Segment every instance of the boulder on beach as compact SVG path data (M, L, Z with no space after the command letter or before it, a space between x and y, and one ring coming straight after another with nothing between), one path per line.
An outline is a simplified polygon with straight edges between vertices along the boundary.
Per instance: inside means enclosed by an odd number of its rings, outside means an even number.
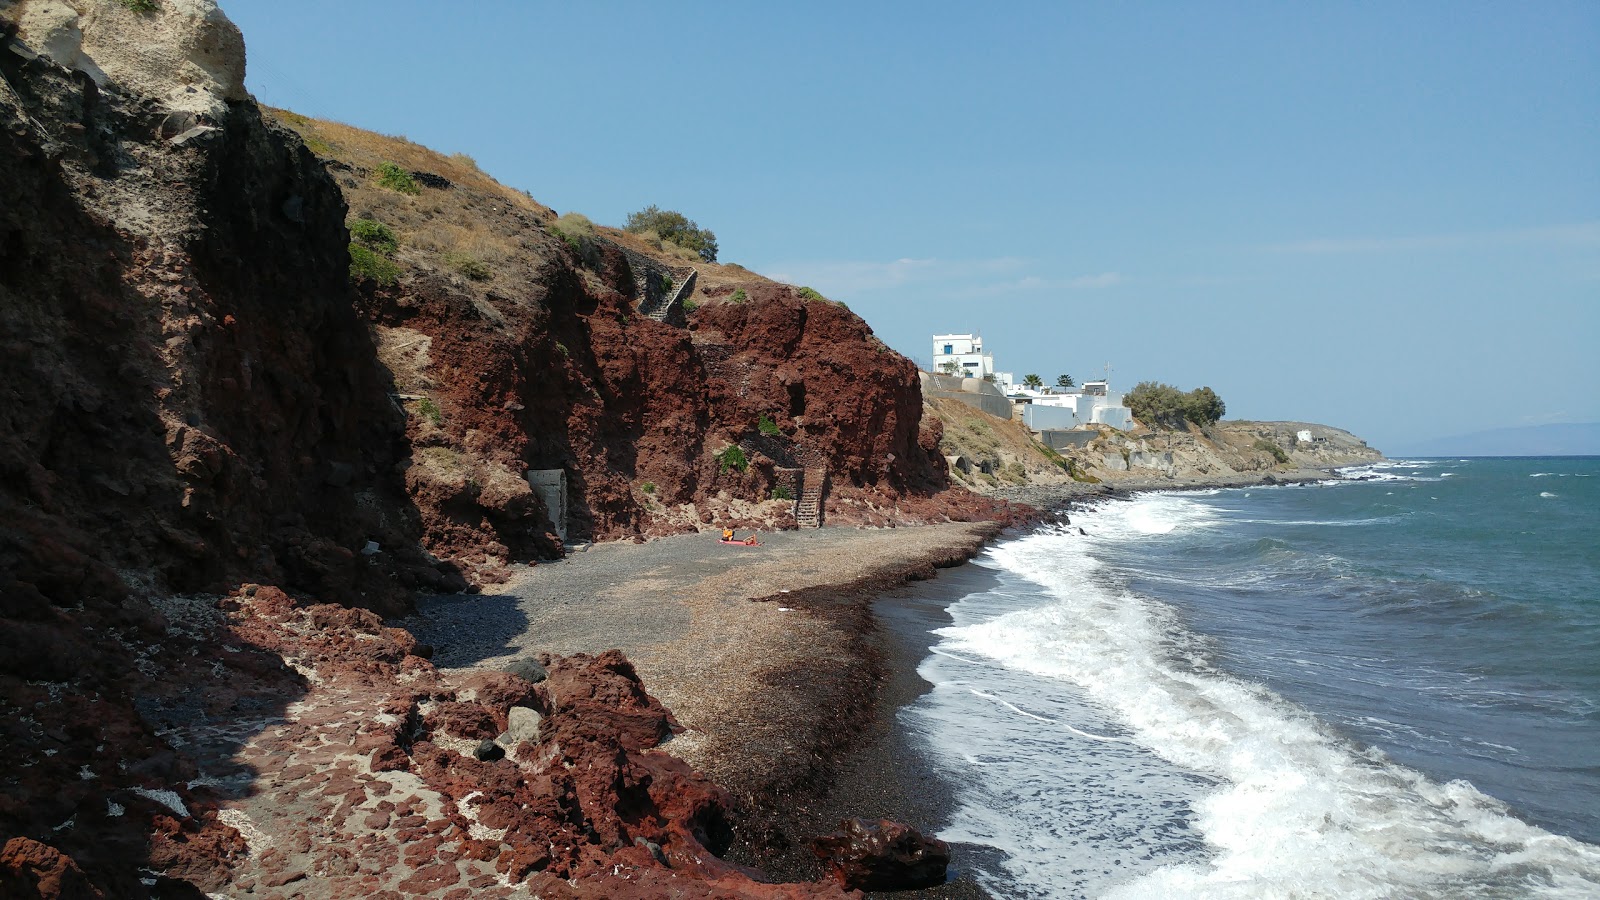
M905 890L935 886L945 882L950 853L948 843L927 837L911 826L885 819L875 821L853 818L842 822L840 829L816 840L813 846L818 857L826 863L831 877L845 888L867 891Z

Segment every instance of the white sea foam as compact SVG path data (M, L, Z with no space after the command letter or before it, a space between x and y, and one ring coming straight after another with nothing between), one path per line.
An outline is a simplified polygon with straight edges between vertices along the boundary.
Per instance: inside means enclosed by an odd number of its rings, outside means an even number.
M1215 512L1177 495L1150 495L1074 516L1091 536L1048 530L993 548L989 561L1041 587L1046 602L941 629L943 659L994 661L1016 677L1040 686L1031 695L1042 699L1057 682L1109 717L1091 731L1065 724L1072 712L1049 715L1027 710L1025 686L1009 699L968 687L971 696L991 697L1031 724L1028 740L1039 741L1042 727L1059 735L1058 755L1088 742L1132 741L1177 768L1210 779L1214 786L1192 797L1192 812L1185 823L1204 839L1205 853L1179 853L1168 863L1104 866L1105 845L1087 854L1090 837L1033 812L967 801L947 837L1000 847L1011 856L1004 866L1028 896L1202 897L1595 896L1600 890L1600 848L1529 826L1465 782L1438 783L1342 738L1309 713L1264 688L1211 666L1201 638L1188 632L1168 606L1118 589L1088 550L1099 540L1136 541L1182 528L1207 528ZM1153 859L1148 844L1121 855ZM949 741L964 745L969 740L956 731Z
M1542 498L1554 498L1559 496L1552 492L1545 491L1540 493L1539 496Z

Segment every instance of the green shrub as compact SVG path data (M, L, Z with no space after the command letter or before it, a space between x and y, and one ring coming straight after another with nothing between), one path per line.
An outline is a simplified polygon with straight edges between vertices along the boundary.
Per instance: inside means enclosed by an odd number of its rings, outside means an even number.
M771 437L776 437L782 434L779 427L771 417L764 413L759 416L757 426L761 434Z
M563 358L570 358L570 351L564 344L558 341L555 345L556 348Z
M737 445L732 445L717 454L716 458L719 464L719 472L724 473L733 470L743 473L748 466L748 461L742 449Z
M418 401L417 406L419 414L430 420L436 426L442 425L442 412L437 404L430 398L424 397Z
M453 252L447 252L444 257L446 263L457 272L467 278L474 281L485 281L492 277L492 271L486 263L468 254Z
M384 162L377 167L376 172L379 185L403 194L414 195L420 194L420 188L413 176L408 172L392 162Z
M804 300L811 301L825 302L827 298L819 292L808 286L803 286L798 288L798 293Z
M670 294L673 290L676 284L674 278L669 274L663 274L661 277L661 289L664 294Z
M741 288L740 289L736 289L730 298L730 302L735 303L743 303L747 301L748 296L745 290Z
M647 494L654 494L657 489L656 483L647 481L641 485L641 490Z
M774 487L770 494L770 499L780 501L792 501L794 498L793 494L786 485L779 485Z
M1137 419L1147 424L1164 424L1177 427L1187 421L1204 426L1213 424L1225 414L1226 405L1210 387L1202 387L1186 393L1169 384L1147 381L1140 383L1125 396L1125 402Z
M1258 438L1252 445L1254 449L1266 452L1273 457L1277 464L1288 464L1290 459L1285 450L1275 443L1265 438Z
M683 301L682 307L686 313L694 311L699 308L700 304L691 298Z
M385 224L371 219L359 218L350 223L349 229L352 239L377 253L391 257L398 249L399 243L395 232Z
M355 279L370 279L382 285L387 286L397 284L401 270L397 264L383 255L360 243L352 242L349 247L351 277Z
M693 251L704 262L715 262L718 249L717 241L713 232L699 227L694 221L675 211L661 209L654 205L629 215L624 227L627 232L643 235L650 232L659 239Z
M586 244L595 236L595 227L591 220L582 214L575 212L568 212L557 218L550 228L551 232L564 241L576 253L583 254Z

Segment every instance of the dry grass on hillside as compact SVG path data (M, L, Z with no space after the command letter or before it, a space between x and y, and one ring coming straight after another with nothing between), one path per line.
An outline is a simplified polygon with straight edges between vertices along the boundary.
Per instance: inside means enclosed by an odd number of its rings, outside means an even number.
M1070 477L1041 447L1021 422L997 418L953 399L924 397L924 414L938 418L945 428L940 450L947 456L964 456L972 463L970 475L953 470L951 475L969 486L997 486L1001 484L1049 484L1070 481ZM993 474L981 473L980 466L987 463Z
M336 173L350 205L350 219L371 218L397 231L401 246L394 256L404 272L425 269L454 273L457 279L489 287L509 274L516 276L527 263L559 251L550 227L556 223L556 213L526 194L495 181L466 154L445 155L399 136L382 135L342 123L311 118L286 110L267 108L267 113L299 134L314 154L348 169ZM740 287L768 280L736 264L704 263L694 253L667 242L604 225L593 225L595 234L675 268L691 264L699 273L695 303L713 302ZM376 172L387 162L409 173L421 171L450 181L451 188L440 191L420 182L414 195L383 187Z

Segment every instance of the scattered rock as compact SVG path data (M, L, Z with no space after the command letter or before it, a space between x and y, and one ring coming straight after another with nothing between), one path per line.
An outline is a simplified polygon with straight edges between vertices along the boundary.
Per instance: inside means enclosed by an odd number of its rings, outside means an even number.
M515 747L526 741L537 742L540 737L540 725L544 717L536 710L521 706L514 706L509 709L507 730L502 737L501 743L507 747Z
M474 752L474 757L480 761L490 762L505 758L506 753L504 748L494 740L485 738L480 742Z
M532 684L537 684L546 680L548 672L535 658L524 656L515 659L501 666L501 671L520 677Z

